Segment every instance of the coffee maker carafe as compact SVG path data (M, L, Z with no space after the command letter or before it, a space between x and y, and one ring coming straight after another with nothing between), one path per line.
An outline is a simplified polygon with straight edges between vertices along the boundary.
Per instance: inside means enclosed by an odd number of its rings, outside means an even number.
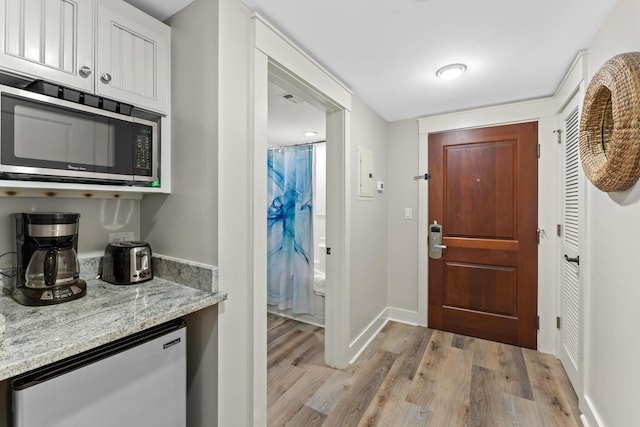
M82 297L86 294L86 283L79 278L79 265L77 257L77 242L80 213L19 213L14 215L16 223L17 253L18 268L14 298L20 303L26 305L47 305L60 303Z

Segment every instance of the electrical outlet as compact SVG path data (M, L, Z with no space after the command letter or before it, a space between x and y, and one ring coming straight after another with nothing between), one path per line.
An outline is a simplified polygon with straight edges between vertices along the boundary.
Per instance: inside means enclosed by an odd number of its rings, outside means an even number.
M124 242L129 241L133 241L135 238L134 232L118 232L116 233L109 233L109 242L112 243Z

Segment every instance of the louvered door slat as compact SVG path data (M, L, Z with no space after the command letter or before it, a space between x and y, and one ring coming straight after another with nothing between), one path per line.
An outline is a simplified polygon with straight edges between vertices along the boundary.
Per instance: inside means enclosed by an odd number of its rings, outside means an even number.
M578 109L577 107L565 118L565 157L564 186L564 243L565 249L571 249L577 253L579 246L579 211L580 205L579 176L580 172L578 142ZM563 264L562 323L562 343L572 362L577 366L579 354L579 338L580 306L579 273L578 266L565 260Z

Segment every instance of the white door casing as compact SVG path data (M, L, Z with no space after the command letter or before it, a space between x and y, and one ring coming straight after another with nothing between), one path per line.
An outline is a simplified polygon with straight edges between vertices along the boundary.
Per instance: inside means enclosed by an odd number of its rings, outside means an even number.
M350 128L351 92L272 26L257 15L253 15L252 33L254 40L252 87L251 133L252 139L252 181L250 188L251 205L255 207L252 212L250 238L252 275L248 291L252 296L252 322L249 333L250 345L253 351L250 361L253 375L248 386L247 404L252 410L250 417L253 425L266 425L266 283L267 231L265 210L267 199L265 184L267 144L267 97L269 73L277 69L284 71L296 83L300 84L335 108L327 110L327 247L332 248L332 255L327 258L327 294L325 302L325 362L331 366L343 368L349 364L349 252L350 225L347 220L350 210L350 201L347 190L350 186ZM219 422L231 420L234 413L224 409L219 416ZM329 146L330 138L336 143ZM335 218L335 223L331 223L331 217ZM332 163L336 168L330 171Z

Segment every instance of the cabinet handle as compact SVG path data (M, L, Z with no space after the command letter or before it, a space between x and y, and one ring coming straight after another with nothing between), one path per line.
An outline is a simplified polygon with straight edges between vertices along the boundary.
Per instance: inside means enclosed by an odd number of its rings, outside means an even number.
M107 84L112 80L112 76L108 73L103 73L101 77L101 81L106 84Z
M86 66L82 66L79 71L79 74L83 77L88 77L91 73L92 71L90 67Z

